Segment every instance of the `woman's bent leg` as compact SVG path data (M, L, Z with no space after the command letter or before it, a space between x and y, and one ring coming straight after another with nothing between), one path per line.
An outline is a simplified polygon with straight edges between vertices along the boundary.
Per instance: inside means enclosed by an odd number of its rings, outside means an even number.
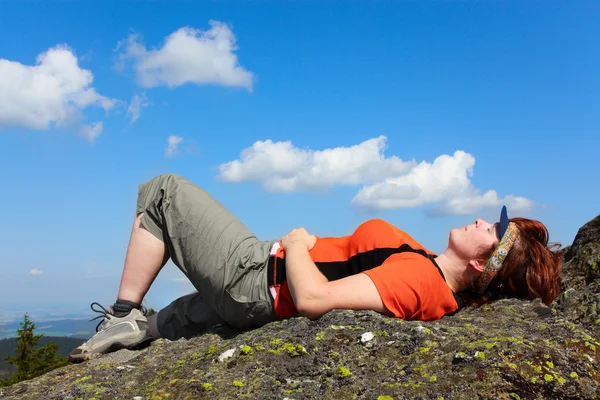
M204 190L180 176L170 174L160 176L140 186L137 213L142 215L141 224L153 235L164 242L172 260L190 280L198 291L198 297L193 296L184 301L176 301L158 314L159 329L162 334L168 318L161 319L162 315L172 315L173 323L188 327L184 331L193 326L205 326L218 316L227 323L238 328L245 328L262 325L274 318L272 299L268 293L266 276L267 262L272 242L260 242L242 222ZM208 311L199 311L200 307L193 306L194 300L202 299L202 304L208 307ZM206 329L196 329L199 334Z
M78 361L89 359L93 354L108 352L119 348L136 346L139 342L154 338L148 332L148 321L135 305L140 303L160 270L170 255L175 264L182 270L198 290L199 294L185 297L174 302L158 314L156 322L159 332L166 337L185 337L201 333L212 326L223 321L238 328L244 328L261 325L274 319L272 300L267 290L266 264L272 242L261 242L234 216L219 203L199 187L176 175L162 175L140 186L136 211L136 216L128 249L119 292L119 300L126 302L127 311L102 310L104 317L98 333L71 353L71 360ZM124 305L116 303L113 307Z

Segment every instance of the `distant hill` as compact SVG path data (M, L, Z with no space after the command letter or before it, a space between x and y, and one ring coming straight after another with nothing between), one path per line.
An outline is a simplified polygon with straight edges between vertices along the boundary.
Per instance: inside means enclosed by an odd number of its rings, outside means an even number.
M42 322L34 321L36 327L35 334L43 334L49 337L67 337L85 339L89 339L95 332L95 328L99 320L92 322L86 319L66 319L61 320ZM11 338L17 336L17 331L20 327L20 321L12 322L0 324L0 339Z
M0 339L0 379L9 377L15 372L14 367L6 361L6 357L15 354L16 340L15 338L8 339ZM84 339L67 337L43 337L38 341L39 348L51 342L57 343L59 355L66 357L72 349L78 346L85 341Z

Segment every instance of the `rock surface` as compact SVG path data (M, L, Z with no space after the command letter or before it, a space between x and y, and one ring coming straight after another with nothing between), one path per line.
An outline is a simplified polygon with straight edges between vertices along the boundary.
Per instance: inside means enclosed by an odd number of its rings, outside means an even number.
M573 244L565 252L566 262L563 272L563 293L550 308L537 301L501 300L478 309L468 308L452 316L433 322L404 321L388 318L373 312L333 311L316 321L298 318L275 322L253 331L235 332L222 328L197 338L172 342L160 340L145 349L137 351L122 350L82 364L64 367L36 379L0 389L0 399L231 399L235 398L298 399L594 399L600 398L600 321L598 313L600 286L600 215L581 228Z
M599 340L600 338L600 220L600 214L581 228L575 238L573 243L564 254L565 262L562 276L563 286L561 295L555 305L556 309L564 313L566 318L587 328Z

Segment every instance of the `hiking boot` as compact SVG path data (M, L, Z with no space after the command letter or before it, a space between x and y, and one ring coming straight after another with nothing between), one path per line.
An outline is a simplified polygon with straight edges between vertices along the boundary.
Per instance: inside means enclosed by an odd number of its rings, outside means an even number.
M121 317L115 317L111 306L108 310L98 303L92 303L90 308L94 311L103 314L91 320L92 321L99 318L103 318L96 328L96 334L86 342L72 351L69 356L70 362L80 362L91 359L94 354L104 354L124 348L131 349L145 342L149 337L147 333L148 327L148 323L145 314L145 309L139 310L134 308L128 315ZM100 309L95 309L94 305L100 306Z

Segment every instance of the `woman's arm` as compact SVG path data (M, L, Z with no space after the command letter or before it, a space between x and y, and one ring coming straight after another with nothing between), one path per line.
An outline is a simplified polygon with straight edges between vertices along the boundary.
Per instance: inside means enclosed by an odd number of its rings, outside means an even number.
M286 251L286 273L289 290L295 305L300 314L311 319L315 319L334 309L372 310L384 313L389 313L382 301L378 291L371 279L366 274L359 274L329 282L320 272L310 257L309 250L314 245L316 238L308 233L303 229L296 229L282 239L282 243Z

